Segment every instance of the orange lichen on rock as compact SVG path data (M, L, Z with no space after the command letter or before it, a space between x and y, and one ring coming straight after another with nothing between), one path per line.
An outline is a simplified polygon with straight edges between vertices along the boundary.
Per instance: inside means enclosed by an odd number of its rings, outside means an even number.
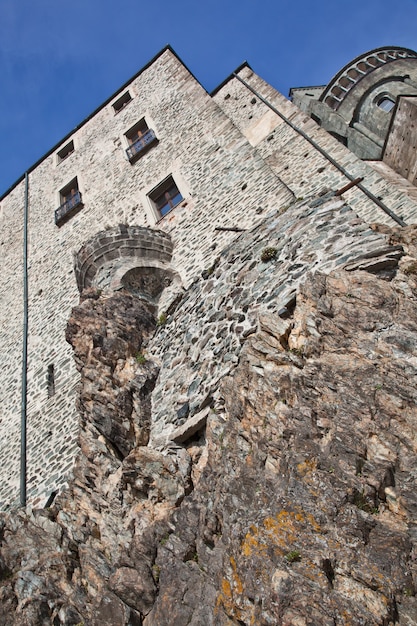
M262 526L256 527L252 525L245 537L241 547L242 553L245 557L249 557L253 554L265 554L269 546L273 546L276 554L285 554L290 546L295 543L307 525L311 526L316 533L321 532L320 526L311 514L304 512L300 507L295 511L281 511L273 517L268 517L264 519Z

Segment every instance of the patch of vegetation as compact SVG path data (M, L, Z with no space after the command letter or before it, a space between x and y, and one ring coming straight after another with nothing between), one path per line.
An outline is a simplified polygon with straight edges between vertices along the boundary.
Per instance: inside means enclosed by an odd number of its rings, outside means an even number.
M136 362L141 365L145 364L147 359L146 360L146 356L141 352L137 352L139 353L136 353L135 358Z
M155 582L156 583L160 582L159 581L160 573L160 567L156 564L155 563L152 567L152 575Z
M158 318L157 322L157 326L162 326L166 324L167 320L167 316L165 313L161 313Z
M301 561L301 555L300 551L296 550L292 550L285 555L285 559L290 563L293 563Z
M274 247L266 247L262 252L260 257L262 262L267 262L272 260L276 258L278 253L278 249Z

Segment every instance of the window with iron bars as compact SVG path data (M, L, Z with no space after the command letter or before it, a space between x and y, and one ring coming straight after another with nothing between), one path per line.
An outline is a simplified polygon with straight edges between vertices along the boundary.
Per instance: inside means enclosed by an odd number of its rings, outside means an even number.
M129 146L126 151L128 158L131 163L135 161L146 152L153 145L157 143L157 138L153 130L149 128L144 118L136 124L125 134Z
M60 191L60 198L61 204L55 212L55 224L60 225L76 212L80 208L83 206L82 201L81 192L79 191L77 178L75 178Z

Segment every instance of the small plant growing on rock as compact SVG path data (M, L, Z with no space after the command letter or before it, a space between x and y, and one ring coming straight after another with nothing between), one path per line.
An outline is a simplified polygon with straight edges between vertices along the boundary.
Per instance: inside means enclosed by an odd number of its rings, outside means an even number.
M301 561L301 555L299 551L298 550L294 550L289 552L285 555L285 558L289 563L293 563Z
M152 567L152 575L155 582L156 583L160 582L159 581L160 573L160 567L156 564L155 563Z
M147 359L146 359L145 355L141 352L137 352L135 356L136 362L141 365L145 364Z
M157 326L162 326L166 324L167 320L167 316L165 313L161 313L158 318L157 322Z
M262 251L261 256L261 261L263 262L267 262L276 258L277 257L278 249L274 247L267 247Z
M212 266L202 272L202 278L206 280L207 279L214 273L214 266Z

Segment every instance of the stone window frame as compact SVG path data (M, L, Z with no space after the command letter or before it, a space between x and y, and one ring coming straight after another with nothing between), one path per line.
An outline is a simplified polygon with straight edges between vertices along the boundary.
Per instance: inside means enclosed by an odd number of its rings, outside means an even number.
M167 215L184 201L184 196L177 182L172 174L167 176L151 190L149 191L147 195L158 221L162 220ZM166 200L165 204L160 203L165 199ZM168 206L167 210L164 209Z
M125 147L125 152L127 159L132 164L137 160L147 153L150 148L156 145L159 141L158 137L155 131L155 126L149 116L145 114L123 134L122 142ZM133 149L136 143L140 143L141 135L146 139L146 134L149 134L148 140L143 143L143 145L139 145L137 150Z
M59 201L60 205L64 204L64 203L69 201L72 196L80 192L79 184L77 175L75 176L65 185L59 190Z
M59 226L63 225L66 221L72 217L84 206L81 191L80 192L81 186L79 177L75 176L65 185L58 191L58 207L55 211L55 224Z
M137 141L137 138L144 134L148 129L149 131L149 126L144 115L132 126L124 133L128 146L130 146Z
M194 206L191 189L187 179L181 174L181 162L174 161L170 167L162 170L159 175L153 183L139 190L138 195L140 206L144 209L146 217L146 223L153 224L157 224L168 216L174 212L174 208L163 217L160 216L149 195L160 186L168 177L172 177L184 200L176 206L189 206L190 210Z

